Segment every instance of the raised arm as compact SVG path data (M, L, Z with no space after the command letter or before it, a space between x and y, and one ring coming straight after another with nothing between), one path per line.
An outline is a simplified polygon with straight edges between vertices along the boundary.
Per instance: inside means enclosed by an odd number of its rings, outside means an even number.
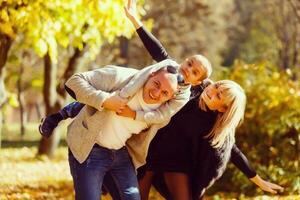
M170 58L166 50L157 38L152 34L148 31L146 29L143 25L143 24L139 19L137 15L136 4L136 0L128 0L127 6L125 7L125 11L126 15L130 21L131 21L135 28L140 38L148 52L155 61L159 62L168 58Z
M251 168L248 160L246 157L234 143L231 154L231 162L241 171L255 184L264 191L269 192L275 194L278 192L276 191L282 191L283 189L282 187L278 185L264 180Z

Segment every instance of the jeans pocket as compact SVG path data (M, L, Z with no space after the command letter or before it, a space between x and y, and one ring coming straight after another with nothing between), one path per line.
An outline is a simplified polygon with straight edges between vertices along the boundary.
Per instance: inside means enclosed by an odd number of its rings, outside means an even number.
M112 161L111 156L108 150L103 149L98 147L93 147L86 161L86 164L88 168L96 168L100 169L104 168L109 167Z

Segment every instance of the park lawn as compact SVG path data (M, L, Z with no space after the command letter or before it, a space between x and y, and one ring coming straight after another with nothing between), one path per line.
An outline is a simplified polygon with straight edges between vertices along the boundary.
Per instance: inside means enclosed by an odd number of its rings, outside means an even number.
M3 126L1 139L2 141L15 142L21 142L19 141L28 142L35 142L40 140L41 136L38 130L39 123L35 123L31 122L25 124L25 134L22 136L20 133L20 124L18 123L14 123L4 124ZM71 120L65 120L59 124L58 130L62 140L66 138L66 133L67 127L69 124Z
M59 199L63 200L74 199L72 180L69 170L67 159L67 147L59 147L56 152L54 158L50 160L50 159L44 156L36 157L37 147L26 147L18 148L15 147L11 148L5 148L1 149L0 160L0 170L1 174L0 179L0 200L13 199L28 199L32 200L45 199L50 200ZM224 194L222 193L206 198L210 200L228 200L233 199L250 200L295 200L300 199L299 196L274 197L269 196L247 197L234 194ZM152 189L150 200L157 200L162 199L156 191ZM102 199L107 200L112 199L107 195Z

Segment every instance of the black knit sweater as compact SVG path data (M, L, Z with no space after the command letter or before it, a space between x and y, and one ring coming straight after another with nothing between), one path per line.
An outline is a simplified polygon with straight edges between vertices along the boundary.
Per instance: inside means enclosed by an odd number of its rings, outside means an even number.
M213 148L208 140L204 136L209 133L215 122L217 113L210 111L206 112L198 108L198 98L205 86L201 85L196 87L192 88L192 92L191 99L176 115L172 117L171 122L165 127L159 130L150 145L147 160L147 164L139 170L139 176L142 176L145 169L157 171L154 181L154 184L164 197L168 198L168 192L163 181L162 172L167 171L173 171L187 173L190 178L193 196L193 199L200 199L203 195L207 188L211 186L224 172L228 162L230 160L249 178L255 177L256 173L250 166L247 159L234 143L227 138L224 144L221 148ZM136 31L152 58L158 62L165 59L170 58L167 52L160 42L149 32L143 26Z

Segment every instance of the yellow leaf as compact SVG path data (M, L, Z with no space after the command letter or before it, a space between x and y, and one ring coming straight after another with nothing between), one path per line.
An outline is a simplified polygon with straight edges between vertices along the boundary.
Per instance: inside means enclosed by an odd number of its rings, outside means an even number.
M0 31L6 34L12 38L15 38L16 36L16 35L13 30L12 25L9 23L1 23L0 26Z
M5 21L3 22L8 22L9 21L9 17L6 9L3 9L1 12L0 19L1 17L1 20Z
M17 99L17 95L12 93L9 94L8 103L13 107L18 107L19 105L19 103Z
M35 50L37 54L41 57L45 55L47 53L48 49L47 43L42 39L40 38L35 44Z

